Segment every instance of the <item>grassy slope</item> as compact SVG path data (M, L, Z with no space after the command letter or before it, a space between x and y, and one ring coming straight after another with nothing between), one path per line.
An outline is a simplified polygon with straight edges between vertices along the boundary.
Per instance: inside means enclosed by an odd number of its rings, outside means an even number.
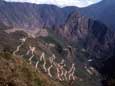
M15 57L13 56L9 53L0 53L0 86L8 86L6 85L11 86L63 86L58 82L54 81L50 79L42 73L37 71L34 67L26 62L26 61L19 57Z

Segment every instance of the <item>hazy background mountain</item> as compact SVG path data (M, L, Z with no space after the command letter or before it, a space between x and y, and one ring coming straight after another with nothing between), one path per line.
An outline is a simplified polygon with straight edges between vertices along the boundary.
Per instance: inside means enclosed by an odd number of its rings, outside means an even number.
M114 30L115 28L115 20L114 22L115 18L114 16L115 14L115 0L103 0L103 1L99 3L85 8L81 9L80 9L82 14L86 16L92 17L93 18L102 22L112 29Z
M42 9L46 10L46 12L44 11L46 14L43 14L46 16L48 11L50 10L51 17L52 16L54 16L53 12L54 12L56 16L54 17L55 19L53 20L52 18L53 23L52 21L51 24L57 23L61 23L61 25L66 17L65 15L69 15L67 14L70 13L73 11L78 10L80 13L81 14L87 17L92 18L96 20L98 20L105 24L107 25L105 26L107 26L114 30L115 26L114 19L115 21L114 14L115 16L114 10L115 12L115 6L114 8L115 1L113 0L104 0L98 3L84 8L72 7L65 7L60 10L59 10L60 8L52 5L52 7L45 8L47 7L40 5L40 8L37 7L37 12L38 11L39 11L41 7ZM33 9L34 8L37 6L34 5ZM42 20L39 20L39 22L42 22ZM35 14L33 15L37 15L39 14ZM18 7L17 5L16 8ZM20 9L22 8L17 8ZM56 17L59 16L61 17ZM57 21L54 20L56 19ZM48 20L50 19L46 19ZM46 21L48 22L50 21Z

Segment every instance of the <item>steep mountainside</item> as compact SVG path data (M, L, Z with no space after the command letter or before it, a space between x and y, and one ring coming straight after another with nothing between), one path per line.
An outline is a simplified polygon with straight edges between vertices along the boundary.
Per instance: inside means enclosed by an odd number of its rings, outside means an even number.
M5 22L3 23L8 24L18 27L23 27L28 28L43 27L45 24L45 26L50 27L54 25L58 25L63 23L65 19L66 18L64 13L63 10L60 10L62 9L55 6L49 5L39 5L24 3L25 4L19 3L11 3L3 2L1 3L0 4L0 21Z
M83 46L87 51L91 52L93 56L91 56L95 58L97 57L99 59L104 58L102 59L107 58L111 56L115 54L114 53L115 45L114 47L115 41L115 33L110 30L103 24L97 21L95 21L80 15L79 13L75 12L74 12L70 14L67 19L65 25L59 28L60 29L56 28L57 32L55 32L59 34L63 37L69 41L71 40L72 41L78 44L79 46L79 44Z
M7 52L4 53L0 53L0 75L1 73L0 80L0 86L65 86L60 83L50 79L42 73L37 71L32 65L28 64L26 60L24 60L20 57L13 56L13 55Z
M44 20L45 18L46 20L47 25L51 24L53 25L62 24L65 20L69 12L70 14L72 11L76 11L76 10L78 11L84 16L92 18L96 20L98 20L102 22L112 29L114 30L115 26L114 19L115 21L114 17L115 13L114 15L115 7L114 8L115 1L113 0L103 0L103 1L97 4L89 6L89 7L84 8L70 7L66 7L61 9L61 8L55 6L41 5L38 6L36 5L33 6L28 4L25 4L25 7L24 4L22 5L16 3L14 4L15 3L11 4L10 2L10 5L6 4L3 5L3 1L1 1L2 4L1 9L2 11L4 7L7 12L1 14L5 14L5 16L2 17L6 17L6 16L6 14L8 18L7 11L8 13L10 9L10 13L9 16L13 16L19 16L19 12L22 16L22 18L26 19L25 21L27 22L25 25L27 28L28 24L28 20L31 20L32 17L34 17L35 20L34 20L30 22L29 23L30 25L33 21L37 27L38 26L36 22L36 19L39 19L39 21L37 20L38 23L42 26L43 26ZM20 17L15 18L15 17L14 18L13 18L15 21L15 23L18 18L19 20L18 24L19 23L23 21L24 22L23 20L20 19ZM24 16L25 11L26 12L29 14L26 16ZM34 11L30 13L29 9ZM19 10L18 12L14 12L17 10ZM27 19L28 18L26 17L30 17L30 19ZM51 16L47 18L46 18L47 16ZM34 16L30 16L33 14ZM20 11L23 10L22 12ZM13 12L14 14L11 13ZM44 18L41 18L42 17ZM52 17L54 18L51 18ZM10 21L9 22L10 24Z
M69 41L71 40L75 42L76 47L83 46L80 48L84 48L85 50L85 52L89 52L90 55L88 57L93 59L94 60L90 63L94 66L103 74L104 74L108 77L110 77L114 76L114 74L115 70L113 69L112 65L115 65L114 62L115 62L114 58L115 46L114 47L115 43L115 33L113 32L109 29L103 24L99 22L91 20L91 19L81 16L77 13L72 13L69 17L67 21L66 22L65 26L62 28L61 28L60 32L63 37L64 37Z
M0 68L0 72L1 72L3 76L0 77L0 81L3 83L0 83L1 86L12 84L15 86L17 86L21 84L23 86L77 86L75 85L84 86L101 86L100 79L101 78L99 73L95 70L91 71L91 75L87 70L91 70L88 68L92 67L88 64L81 60L78 60L75 53L75 48L65 41L58 38L58 36L53 33L52 32L52 31L47 30L48 32L48 36L42 36L34 38L31 36L29 36L27 32L21 31L10 32L8 33L5 29L5 28L0 31L0 64L1 64ZM42 59L45 59L47 66L46 64L46 68L50 67L50 60L49 60L52 55L55 55L56 57L55 63L59 63L62 65L64 59L64 63L65 65L63 70L65 70L65 68L68 72L70 67L71 69L71 64L75 64L75 71L74 76L76 76L75 80L68 80L68 76L67 79L67 80L61 81L58 79L56 70L57 66L55 68L55 64L53 64L53 68L51 70L51 74L53 74L53 77L50 77L44 69L43 61L40 60L42 53L45 53L45 57ZM36 48L33 54L27 54L29 49L30 49L30 46ZM87 60L87 57L83 56L81 59ZM26 36L27 38L25 41L21 38L25 38ZM39 60L38 66L36 68L36 65ZM69 75L68 73L67 76ZM9 79L10 76L10 81ZM21 41L22 39L22 43ZM6 77L5 75L6 73Z
M93 18L102 22L112 29L114 30L115 28L115 20L114 22L115 19L114 14L115 16L114 10L115 12L115 0L103 0L103 1L97 4L90 6L86 8L80 9L82 14L86 16L89 16Z

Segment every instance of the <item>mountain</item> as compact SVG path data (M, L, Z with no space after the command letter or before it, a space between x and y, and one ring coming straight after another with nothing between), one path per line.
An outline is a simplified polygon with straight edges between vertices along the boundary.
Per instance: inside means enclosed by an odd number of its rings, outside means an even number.
M37 18L39 16L36 15L43 16L39 14L38 10L39 11L42 12L41 14L43 14L44 18L40 19L39 17L39 21L37 20L38 23L42 23L43 21L42 19L47 19L47 24L49 24L49 23L53 25L53 24L57 23L61 24L60 23L62 24L65 20L66 17L68 17L64 15L69 15L67 14L73 12L71 11L76 11L76 10L80 12L81 15L82 13L82 15L87 17L92 18L95 20L101 21L103 23L109 27L114 30L115 26L114 21L115 20L113 16L114 16L115 6L114 8L115 1L113 0L109 1L111 0L104 0L99 3L83 8L71 7L66 7L62 8L62 9L53 5L52 4L50 8L50 6L46 5L45 6L41 5L38 6L34 4L34 6L32 6L28 4L25 4L25 6L26 8L26 5L30 8L28 9L31 9L31 10L34 9L33 12L31 13L29 13L29 10L28 11L28 15L26 16L30 17L30 19L26 19L26 17L24 16L21 17L27 20L24 22L28 22L26 21L31 20L30 14L31 15L35 12L34 11L37 11L37 12L37 13L33 15L36 16L37 16L37 17L35 17L36 20ZM15 6L14 7L14 2L12 6L11 2L10 5L11 5L9 9L9 10L14 12L9 13L10 16L14 16L19 14L11 14L15 12L15 9L12 8L15 8L19 10L23 9L24 10L22 5L21 4L22 8L19 7L20 5L16 3L15 2ZM3 7L3 9L8 6L7 2L5 3L2 1L1 0L2 4L1 2L2 6L1 9L1 11ZM53 19L46 18L49 12L50 14L50 15L54 17L54 21ZM18 20L19 18L19 22L18 23L22 22L22 19L21 21L19 16ZM44 14L43 12L43 11L40 11L41 8L44 9ZM37 21L35 20L33 21L31 21L35 23ZM44 25L40 24L39 27L40 25L42 26ZM4 13L6 16L7 14L6 12L6 14ZM5 4L7 6L4 6ZM29 22L30 24L32 23L30 22ZM36 26L38 26L37 23ZM25 7L26 10L27 12L27 10ZM56 16L61 16L59 17ZM16 21L15 17L14 18ZM6 11L8 12L10 11ZM46 6L48 7L45 7ZM36 7L36 10L35 9ZM58 21L55 21L56 20ZM9 22L10 24L10 21ZM26 27L26 24L25 25ZM3 4L4 3L4 5Z
M101 86L100 79L100 74L96 71L91 73L94 73L92 74L88 73L84 66L90 67L90 65L89 64L84 62L85 59L86 62L87 58L83 53L84 56L83 57L76 60L76 56L75 49L73 46L69 45L69 43L64 40L59 39L59 37L53 33L48 29L47 28L48 34L48 36L41 36L34 38L28 35L28 32L24 31L19 31L9 32L6 30L11 30L11 28L7 29L5 29L5 28L0 31L0 64L1 64L0 68L0 72L2 75L0 78L0 82L2 81L4 83L0 83L0 85L3 86L7 84L12 84L15 86L20 86L20 83L23 86L27 85L28 86L77 86L75 85L84 86ZM68 80L61 81L58 79L56 69L58 67L53 66L51 73L53 74L53 75L52 79L44 70L43 62L38 59L40 59L43 52L45 53L45 57L44 57L46 61L46 67L47 69L50 65L49 58L53 55L57 56L55 62L58 63L64 59L64 65L65 63L64 69L70 70L68 69L71 68L71 64L74 63L75 63L76 67L75 74L77 78L75 81L66 79ZM34 53L34 57L31 59L31 63L30 65L30 60L31 54L27 55L27 53L29 49L30 46L37 48L36 49ZM21 40L20 39L24 37L27 37L26 41L22 44ZM37 61L39 61L38 67L36 70L36 65ZM0 26L4 26L2 25L0 25ZM84 59L83 60L79 60L82 59ZM6 77L5 75L6 73Z
M65 25L62 27L59 28L61 29L56 29L58 34L58 31L60 35L69 41L71 40L72 41L79 44L79 43L85 48L87 49L85 50L90 50L94 52L96 53L94 54L99 54L100 52L100 55L99 55L102 59L102 57L106 58L105 57L113 55L112 53L115 46L113 45L115 42L115 33L107 28L105 25L98 21L93 20L89 18L82 16L77 12L74 12L70 14L66 21ZM99 58L98 55L97 58ZM106 55L109 54L111 55Z
M67 7L67 10L51 5L40 5L25 3L12 3L4 2L0 4L0 21L4 23L4 24L8 26L8 25L12 26L16 28L32 29L41 28L49 28L54 30L54 32L61 34L62 34L63 37L68 39L69 40L74 41L72 40L76 41L81 40L78 42L83 41L88 41L86 42L82 42L86 45L87 49L92 49L92 50L96 52L98 51L99 53L102 52L105 54L107 54L104 52L109 52L110 54L111 55L113 48L111 48L112 44L114 44L114 33L110 30L103 24L101 22L95 21L91 19L80 15L78 11L75 9L69 10L69 12ZM87 44L93 45L89 48ZM96 47L98 49L93 49ZM101 55L104 57L102 53ZM95 40L95 41L92 40L96 39ZM101 45L102 49L100 47ZM107 44L110 43L109 45ZM112 36L112 40L111 38ZM95 43L97 44L94 44Z
M114 19L115 12L114 14L115 8L115 1L113 0L103 0L103 1L97 4L84 8L80 9L82 15L83 14L85 16L92 17L94 19L98 20L102 22L112 29L114 30L115 28L115 22L114 24L115 20L114 22L115 18Z
M66 7L68 8L61 8L51 5L40 5L25 3L11 3L2 1L2 3L0 3L0 21L6 25L7 26L12 27L12 26L18 29L23 28L23 29L32 30L42 28L48 28L57 34L61 36L59 37L62 38L72 42L75 42L75 44L81 44L86 50L87 51L92 55L94 55L90 57L97 58L101 58L105 59L108 58L114 54L113 51L115 47L114 48L114 43L115 37L114 32L113 32L110 30L103 24L102 23L91 19L80 15L76 8Z
M0 21L4 22L6 24L12 25L17 27L21 27L21 26L26 28L30 27L28 28L43 27L45 24L45 26L50 27L54 25L62 24L64 22L65 18L65 13L64 15L63 10L60 10L62 9L55 6L49 5L39 5L39 6L35 4L31 4L25 3L24 4L20 3L12 3L2 2L4 3L0 3Z
M80 58L84 57L79 54L82 52L83 52L87 53L88 51L88 56L84 55L88 58L93 59L93 61L91 63L102 75L108 77L106 78L110 78L115 75L114 74L115 70L113 69L112 65L115 65L114 62L115 62L114 57L115 45L114 47L115 41L115 33L109 29L103 24L102 23L85 17L80 15L78 12L75 12L71 14L66 21L64 27L59 27L62 29L56 29L59 35L60 35L66 39L67 39L69 43L71 39L72 44L71 42L71 46L72 45L78 49L78 51L76 51L77 55L76 59L77 61L78 57ZM83 56L83 53L82 54Z
M93 60L90 64L94 66L98 71L104 75L109 75L107 71L105 74L102 72L106 69L107 70L106 65L107 60L112 59L114 60L115 44L115 33L109 28L104 24L100 22L87 17L82 16L78 10L80 9L78 9L73 7L61 8L51 5L40 5L25 3L13 3L3 2L3 0L0 4L0 21L2 25L2 27L10 27L8 28L3 28L0 32L1 37L0 40L1 51L8 51L13 52L14 48L15 49L19 42L18 38L25 36L29 36L30 38L27 43L25 47L23 47L21 51L19 53L23 54L28 49L27 46L31 45L31 44L36 46L40 51L40 52L45 51L48 55L49 56L54 53L58 56L58 57L63 58L70 64L74 62L77 64L79 71L77 72L81 75L80 76L84 78L83 74L84 75L86 76L86 81L87 79L89 83L89 74L88 76L86 72L84 74L84 69L80 68L85 64L89 64L87 59L91 59ZM48 48L47 44L52 43L56 45L56 48L52 49ZM68 55L65 55L64 48L67 47L69 51ZM91 83L94 83L94 78L93 80ZM88 84L87 84L87 86L93 86ZM115 70L111 70L112 73ZM114 63L114 62L115 61L111 62ZM82 83L85 84L87 83Z

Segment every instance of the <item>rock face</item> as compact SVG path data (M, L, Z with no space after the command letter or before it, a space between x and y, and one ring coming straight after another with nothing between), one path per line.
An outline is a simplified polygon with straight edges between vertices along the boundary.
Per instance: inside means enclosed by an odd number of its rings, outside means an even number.
M57 29L60 31L56 31L69 41L71 40L72 41L77 43L81 43L87 50L93 53L93 55L98 57L99 58L105 57L103 58L105 58L109 56L113 55L113 51L115 47L114 45L115 43L115 33L110 30L103 24L97 21L92 20L83 16L80 16L80 14L75 12L73 13L71 13L68 17L66 21L64 26L60 29Z
M81 46L86 49L85 50L89 52L90 55L89 56L93 59L95 59L91 64L97 68L101 73L108 76L109 73L109 77L113 76L114 71L115 71L112 66L111 64L115 65L114 64L115 60L114 60L113 56L114 58L115 46L115 33L113 32L109 29L103 24L100 22L93 20L90 19L80 15L79 13L73 12L75 13L71 13L68 17L65 23L62 27L59 28L61 29L56 29L58 34L65 38L67 40L76 43L75 45L80 46ZM105 70L107 71L105 72L103 71ZM110 70L111 71L108 71L106 70ZM112 60L109 60L110 59Z

